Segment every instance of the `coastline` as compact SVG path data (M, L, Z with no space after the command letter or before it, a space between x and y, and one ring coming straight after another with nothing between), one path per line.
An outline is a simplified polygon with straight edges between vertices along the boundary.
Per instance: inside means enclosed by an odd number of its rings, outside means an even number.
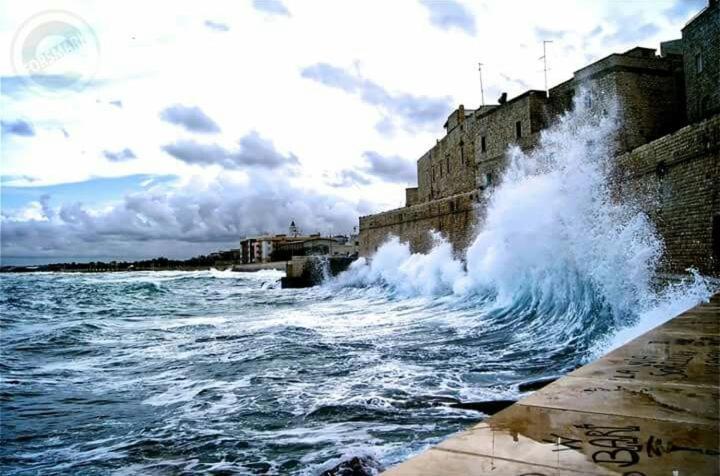
M383 473L389 476L412 475L496 474L505 475L595 474L645 476L653 474L717 474L720 467L718 400L720 389L720 294L716 294L706 303L700 304L526 397L506 409Z

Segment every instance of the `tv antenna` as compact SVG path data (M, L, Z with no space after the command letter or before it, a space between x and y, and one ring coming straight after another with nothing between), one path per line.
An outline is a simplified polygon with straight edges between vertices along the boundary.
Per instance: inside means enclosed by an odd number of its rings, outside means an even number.
M480 79L481 99L481 105L483 106L485 105L484 98L484 92L482 76L482 67L483 65L480 61L478 64L479 77Z
M548 73L547 60L547 56L546 47L548 43L552 43L552 40L543 40L543 55L539 59L543 59L544 69L543 67L544 75L544 83L545 87L546 95L549 96L548 82L548 78L547 71Z

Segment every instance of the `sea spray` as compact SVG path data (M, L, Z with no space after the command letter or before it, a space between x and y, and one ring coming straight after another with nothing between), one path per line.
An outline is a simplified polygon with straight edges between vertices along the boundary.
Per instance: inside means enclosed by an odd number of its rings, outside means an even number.
M433 248L427 253L411 253L409 245L392 236L380 247L369 263L361 259L334 283L341 286L383 286L396 296L453 296L463 299L482 299L482 314L511 311L543 321L551 329L557 325L586 330L589 341L603 341L616 329L635 324L640 318L647 327L648 315L655 326L672 315L655 310L662 301L664 309L675 309L671 302L684 302L686 308L710 296L706 282L697 279L659 295L653 291L652 282L662 257L663 245L652 223L638 205L643 197L624 196L620 201L612 196L611 171L617 132L621 124L621 108L614 99L605 97L587 100L588 92L582 92L575 98L573 108L542 133L537 147L527 154L514 145L507 150L508 166L499 184L486 192L487 212L484 219L479 219L475 238L462 260L455 258L450 244L437 233L433 235ZM533 326L527 320L517 322L526 328Z

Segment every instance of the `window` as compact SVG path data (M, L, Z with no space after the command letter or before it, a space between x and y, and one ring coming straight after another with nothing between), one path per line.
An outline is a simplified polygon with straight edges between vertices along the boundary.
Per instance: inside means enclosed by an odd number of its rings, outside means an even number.
M449 175L450 163L450 159L449 155L446 155L445 160L446 158L446 173L448 173Z
M459 145L460 147L460 153L461 165L465 166L464 149L464 142L462 141L461 140Z
M487 151L486 146L486 138L487 137L483 136L481 138L481 153L485 153Z
M695 56L695 61L696 73L699 74L703 72L703 61L702 54L698 52Z
M486 173L485 176L485 182L488 187L492 185L492 181L493 177L492 178L492 173Z
M515 131L516 139L518 139L522 137L522 125L521 121L517 121L515 124Z

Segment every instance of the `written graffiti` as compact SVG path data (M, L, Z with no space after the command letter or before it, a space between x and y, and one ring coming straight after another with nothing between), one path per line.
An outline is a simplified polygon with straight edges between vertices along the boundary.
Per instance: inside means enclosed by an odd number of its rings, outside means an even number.
M698 354L693 351L679 351L661 360L656 357L651 355L632 356L625 360L626 368L615 369L614 378L630 379L635 379L637 374L644 369L649 369L649 375L663 377L673 377L683 379L688 379L687 370L688 364Z
M652 435L645 438L640 436L640 426L599 426L587 423L573 426L582 431L583 435L576 438L553 433L543 441L554 445L553 452L574 451L587 451L591 456L592 461L597 464L614 466L618 468L628 468L629 472L622 473L626 476L644 476L644 473L631 468L639 463L642 457L653 458L677 452L685 452L714 457L720 455L719 451L712 449L701 448L676 444L671 441L664 442L662 438Z

